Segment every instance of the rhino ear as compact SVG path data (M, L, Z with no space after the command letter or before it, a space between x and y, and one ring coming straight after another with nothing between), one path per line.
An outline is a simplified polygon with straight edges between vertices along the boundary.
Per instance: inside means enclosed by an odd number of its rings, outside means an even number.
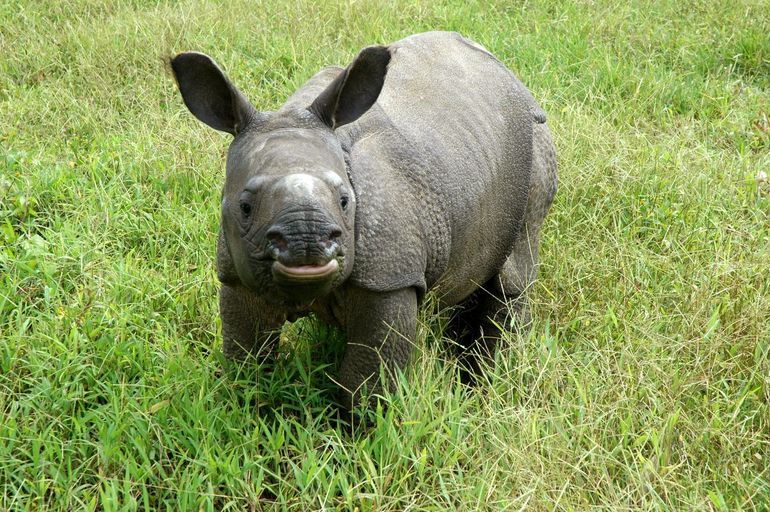
M189 110L201 121L215 129L237 135L257 114L254 108L243 95L229 80L213 59L204 54L195 52L187 52L179 54L169 61L183 99Z
M356 120L368 110L376 101L382 89L391 55L389 49L384 46L371 46L362 50L351 64L331 82L323 92L317 97L308 109L316 115L327 125L333 129Z

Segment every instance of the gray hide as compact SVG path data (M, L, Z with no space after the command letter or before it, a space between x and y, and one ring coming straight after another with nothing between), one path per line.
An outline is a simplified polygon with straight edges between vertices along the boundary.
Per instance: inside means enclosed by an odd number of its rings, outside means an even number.
M348 340L338 376L344 404L349 408L381 391L380 371L389 379L409 361L416 328L417 309L427 290L435 294L442 306L460 305L451 326L470 376L493 358L500 336L498 326L525 325L528 320L525 294L536 276L539 230L556 191L556 157L544 114L529 92L503 64L479 45L453 33L433 32L411 36L386 47L368 47L346 68L326 68L315 75L275 113L258 113L211 59L198 53L182 53L170 61L185 103L201 121L235 136L228 155L217 260L221 286L220 303L225 355L237 359L270 356L283 322L311 312L343 329Z

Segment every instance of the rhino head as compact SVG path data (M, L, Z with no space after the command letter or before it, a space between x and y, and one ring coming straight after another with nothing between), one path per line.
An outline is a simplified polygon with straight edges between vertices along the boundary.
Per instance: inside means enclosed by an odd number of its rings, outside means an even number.
M297 93L277 112L258 112L211 58L201 53L190 52L178 54L170 63L185 104L198 119L213 128L234 135L227 157L226 175L221 204L221 225L229 258L241 283L267 300L284 303L307 303L330 292L349 276L353 268L356 198L348 176L343 150L335 129L359 118L374 104L382 88L391 54L386 47L377 46L364 49L345 70L325 70L309 82L309 86Z

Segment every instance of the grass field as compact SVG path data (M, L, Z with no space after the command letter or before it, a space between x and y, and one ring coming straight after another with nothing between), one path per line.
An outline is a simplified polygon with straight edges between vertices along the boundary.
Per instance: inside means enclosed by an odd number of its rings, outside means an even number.
M310 1L7 1L0 3L0 510L157 510L770 510L770 184L756 177L770 170L770 7L766 1L419 1L322 3ZM418 355L387 413L373 413L371 428L350 427L334 408L333 358L342 340L313 321L288 325L275 369L229 367L222 359L214 256L224 152L230 137L211 131L189 115L163 65L163 57L189 48L212 54L259 109L273 109L322 65L348 62L361 47L429 29L457 30L482 43L514 69L546 109L560 155L560 190L543 232L541 276L532 292L534 325L529 336L512 335L493 375L471 392L460 385L441 330L447 315L426 305L420 318Z

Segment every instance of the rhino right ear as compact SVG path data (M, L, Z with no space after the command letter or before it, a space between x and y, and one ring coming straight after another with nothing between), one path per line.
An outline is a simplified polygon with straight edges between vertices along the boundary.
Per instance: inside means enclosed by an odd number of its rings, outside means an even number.
M201 121L215 129L236 135L253 119L257 116L257 112L244 96L230 81L212 58L204 54L196 52L187 52L179 54L169 61L183 99L189 110Z

